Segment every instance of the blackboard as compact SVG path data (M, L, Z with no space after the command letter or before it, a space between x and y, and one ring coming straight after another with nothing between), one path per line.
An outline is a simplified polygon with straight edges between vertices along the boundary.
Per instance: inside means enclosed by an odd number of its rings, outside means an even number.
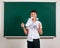
M32 10L36 10L37 12L38 17L37 15L38 19L39 17L39 21L41 21L43 28L43 35L41 36L56 36L56 2L4 2L4 36L26 36L24 33L24 32L20 25L21 25L22 22L26 23L27 20L30 16L30 11Z

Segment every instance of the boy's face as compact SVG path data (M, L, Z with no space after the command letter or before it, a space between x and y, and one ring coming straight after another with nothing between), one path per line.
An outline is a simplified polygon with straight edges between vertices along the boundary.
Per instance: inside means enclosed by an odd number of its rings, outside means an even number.
M36 19L37 15L36 12L31 12L30 17L33 17L33 19Z

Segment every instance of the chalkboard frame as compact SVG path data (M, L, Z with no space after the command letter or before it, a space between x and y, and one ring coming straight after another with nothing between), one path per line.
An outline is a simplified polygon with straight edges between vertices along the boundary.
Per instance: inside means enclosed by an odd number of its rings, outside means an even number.
M7 38L13 38L11 39L18 38L23 38L24 39L25 38L26 40L27 36L4 36ZM56 37L57 36L41 36L41 39L48 39ZM5 3L5 2L4 1L4 3ZM55 3L56 3L56 2L55 1Z

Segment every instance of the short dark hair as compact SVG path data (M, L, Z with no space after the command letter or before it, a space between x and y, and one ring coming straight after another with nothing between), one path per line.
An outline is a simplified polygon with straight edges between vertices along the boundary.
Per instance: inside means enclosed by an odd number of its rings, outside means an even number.
M37 15L37 11L35 10L31 10L31 12L29 13L35 12Z

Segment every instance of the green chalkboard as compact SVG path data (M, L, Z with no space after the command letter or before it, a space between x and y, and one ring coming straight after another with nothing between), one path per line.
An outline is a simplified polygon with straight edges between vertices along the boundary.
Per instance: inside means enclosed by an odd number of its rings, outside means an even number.
M43 35L41 36L56 36L56 2L4 2L4 36L26 36L24 33L24 32L20 25L23 21L25 24L27 20L30 16L30 11L32 10L36 10L37 11L37 15L39 16L37 16L42 23L43 29Z

